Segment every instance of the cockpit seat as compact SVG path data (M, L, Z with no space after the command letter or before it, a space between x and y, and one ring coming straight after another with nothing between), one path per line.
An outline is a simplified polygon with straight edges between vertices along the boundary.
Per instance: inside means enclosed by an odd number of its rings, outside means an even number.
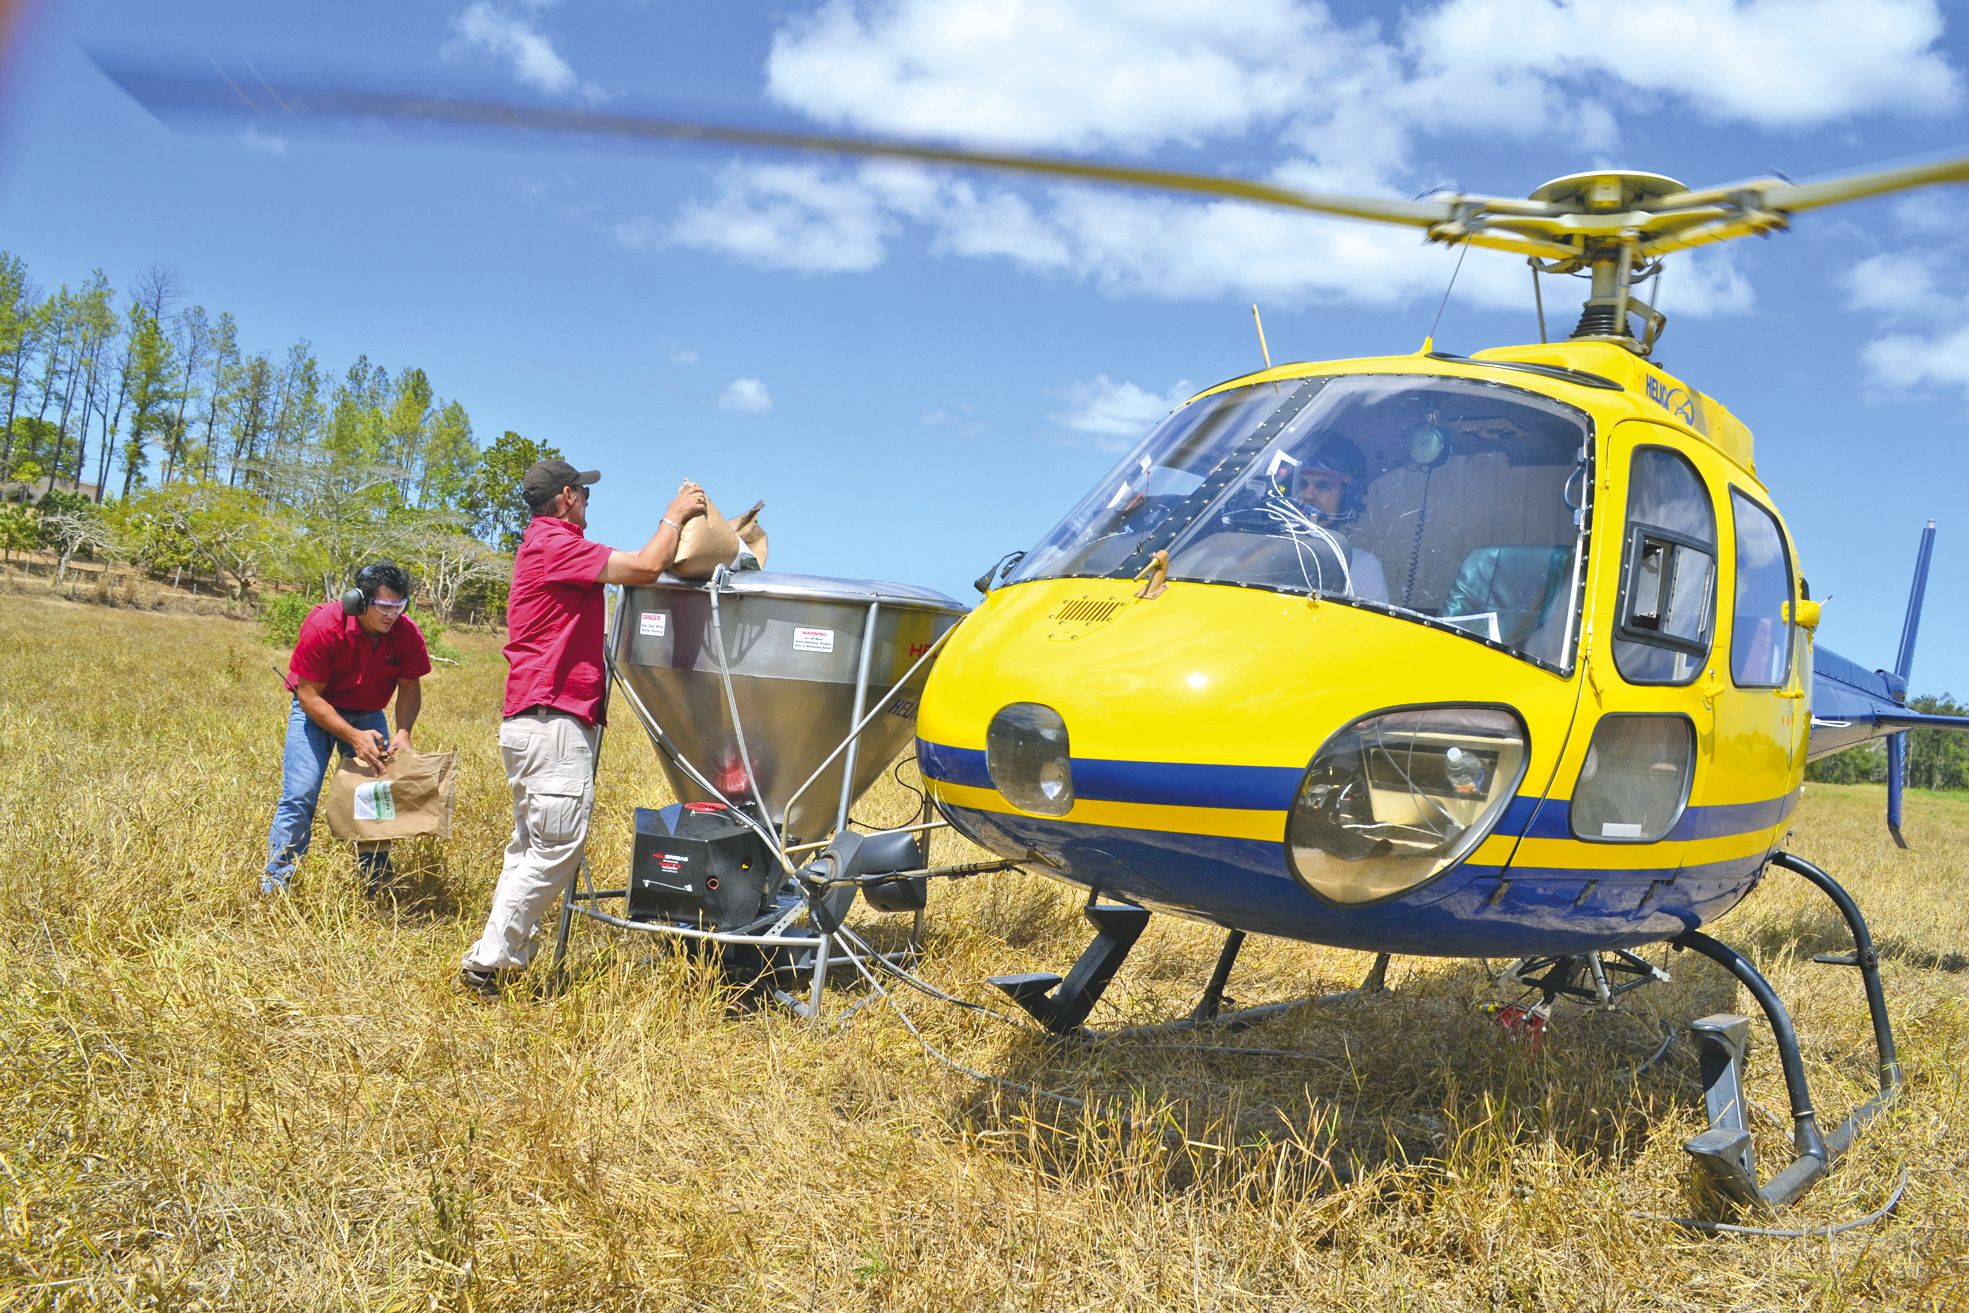
M1500 640L1522 650L1555 597L1561 595L1572 553L1568 546L1500 545L1479 548L1466 555L1439 612L1446 617L1492 613L1495 617Z

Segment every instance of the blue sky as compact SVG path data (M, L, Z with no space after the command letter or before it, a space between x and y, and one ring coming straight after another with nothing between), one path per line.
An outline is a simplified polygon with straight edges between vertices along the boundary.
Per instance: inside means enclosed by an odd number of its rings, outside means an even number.
M969 581L1004 552L1031 545L1136 436L1184 395L1259 364L1248 305L1259 302L1276 360L1410 352L1430 329L1455 259L1408 233L1218 204L835 161L381 129L298 132L278 123L185 133L164 127L108 84L82 51L109 45L392 89L958 140L1249 175L1303 187L1408 197L1441 185L1509 195L1593 166L1648 169L1696 186L1777 172L1799 179L1969 150L1969 23L1934 2L1426 0L1401 8L1299 2L919 0L690 4L669 0L496 0L308 5L77 0L30 8L0 83L0 239L47 288L103 268L121 290L152 263L174 267L192 301L236 315L245 345L278 353L303 336L335 374L361 353L393 370L416 364L469 409L481 442L514 428L605 471L591 511L597 537L637 546L684 475L735 511L764 496L776 568L927 583L970 601ZM1658 358L1744 418L1826 614L1823 642L1867 664L1891 659L1920 523L1933 516L1941 533L1914 685L1969 697L1969 305L1957 292L1969 270L1959 188L1808 213L1794 232L1677 258L1659 299L1673 317ZM1443 315L1437 345L1459 351L1537 338L1526 273L1516 257L1471 252ZM1562 288L1548 281L1548 316L1570 323Z

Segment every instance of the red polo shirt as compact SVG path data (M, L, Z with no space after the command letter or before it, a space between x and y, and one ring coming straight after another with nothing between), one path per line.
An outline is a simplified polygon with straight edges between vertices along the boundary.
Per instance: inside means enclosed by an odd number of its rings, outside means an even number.
M510 638L503 651L510 665L502 713L508 717L533 706L546 706L572 714L591 726L599 722L604 686L605 602L601 574L614 549L586 539L581 527L553 516L535 516L525 531L516 554L507 609Z
M387 707L401 679L422 677L432 669L422 634L408 616L402 616L378 639L362 629L359 618L345 614L338 600L313 607L300 630L285 682L291 692L303 681L321 684L323 696L331 706L344 711L380 711Z

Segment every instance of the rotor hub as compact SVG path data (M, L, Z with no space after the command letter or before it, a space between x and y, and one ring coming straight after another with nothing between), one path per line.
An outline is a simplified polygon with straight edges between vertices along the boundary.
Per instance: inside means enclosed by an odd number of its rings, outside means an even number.
M1610 170L1575 173L1549 181L1531 192L1528 199L1558 205L1576 204L1587 213L1615 213L1633 208L1638 202L1688 191L1684 184L1666 176L1647 172Z

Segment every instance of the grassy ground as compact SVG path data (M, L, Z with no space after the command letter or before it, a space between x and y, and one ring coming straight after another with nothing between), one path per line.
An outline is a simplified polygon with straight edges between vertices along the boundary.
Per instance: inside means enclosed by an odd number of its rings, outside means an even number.
M1717 970L1679 955L1673 982L1613 1016L1566 1010L1540 1058L1502 1041L1475 1008L1494 993L1478 963L1396 960L1393 996L1306 1012L1232 1041L1296 1051L1282 1058L1141 1045L1063 1048L915 995L902 1004L935 1047L983 1071L1083 1097L1089 1112L1008 1092L938 1066L879 1001L830 1031L736 997L705 967L598 926L578 931L569 988L480 1007L451 992L457 958L481 925L509 815L493 736L502 666L492 642L465 637L466 662L430 678L419 744L460 750L454 837L401 847L402 895L378 906L359 896L349 854L323 837L292 897L264 901L255 893L285 714L272 651L239 621L78 605L19 593L0 598L0 1307L327 1308L1321 1309L1969 1308L1969 885L1961 870L1969 813L1962 799L1910 800L1911 853L1887 845L1877 790L1813 788L1792 843L1849 883L1874 919L1909 1094L1782 1223L1812 1227L1869 1212L1907 1175L1897 1215L1830 1240L1698 1238L1651 1218L1683 1209L1684 1139L1701 1127L1691 1045L1636 1075L1666 1033L1695 1015L1754 1008ZM1717 931L1758 960L1794 1009L1820 1105L1834 1120L1868 1091L1871 1041L1856 975L1809 961L1839 941L1829 908L1777 873ZM1014 874L934 890L927 976L981 1001L991 972L1064 968L1085 938L1072 892ZM1094 1019L1109 1026L1187 1009L1214 959L1216 936L1163 918L1154 923ZM1366 969L1363 955L1254 941L1231 987L1247 1003L1345 987ZM594 852L606 875L625 861L630 808L664 793L646 744L621 732L605 748ZM1750 1070L1766 1172L1787 1141L1784 1085L1760 1028ZM913 799L886 783L858 809L868 818L901 817ZM869 933L895 940L901 926L870 916Z

